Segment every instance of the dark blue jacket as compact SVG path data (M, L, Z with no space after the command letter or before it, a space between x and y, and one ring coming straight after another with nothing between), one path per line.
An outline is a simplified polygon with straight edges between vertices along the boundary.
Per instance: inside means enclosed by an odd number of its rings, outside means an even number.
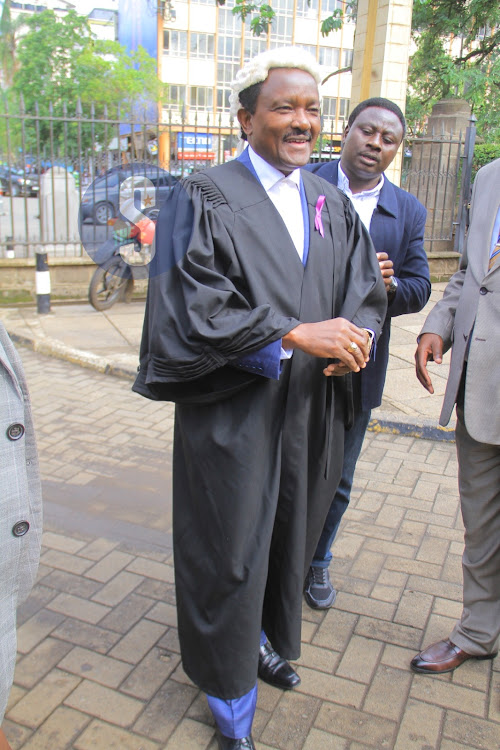
M424 232L426 217L426 209L415 197L393 184L386 177L370 224L370 235L377 252L386 252L394 264L394 274L398 282L398 288L388 308L387 316L377 346L375 359L370 361L365 369L354 377L361 377L361 410L367 410L380 406L385 381L389 355L390 323L392 317L420 311L427 303L431 290L429 268L424 246ZM309 165L304 168L314 172L337 187L339 161L334 161L325 164Z

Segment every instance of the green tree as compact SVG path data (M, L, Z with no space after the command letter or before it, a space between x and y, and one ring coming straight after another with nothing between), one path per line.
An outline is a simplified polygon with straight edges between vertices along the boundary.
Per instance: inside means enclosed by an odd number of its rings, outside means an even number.
M116 42L96 40L93 36L86 18L71 11L59 18L49 9L25 19L27 31L18 42L16 53L17 68L14 73L11 91L24 101L24 112L46 119L38 121L38 135L35 134L35 123L26 120L26 127L32 139L37 137L46 143L50 135L56 143L75 136L78 129L84 145L101 141L107 132L105 125L97 129L85 120L89 115L92 102L94 117L115 117L119 107L121 117L131 114L140 118L141 107L161 100L164 86L158 79L155 60L141 48L130 54ZM82 116L81 125L64 123L63 118L74 115L80 109ZM55 118L49 122L47 116Z
M414 0L413 13L413 36L417 49L410 61L409 80L409 94L407 102L407 115L410 122L415 122L417 131L434 104L439 99L450 97L461 97L469 102L478 121L478 132L486 138L500 137L500 5L497 0Z

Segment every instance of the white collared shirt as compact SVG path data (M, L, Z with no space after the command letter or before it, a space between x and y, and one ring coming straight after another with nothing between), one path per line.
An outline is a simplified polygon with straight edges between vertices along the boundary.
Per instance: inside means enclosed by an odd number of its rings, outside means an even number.
M287 176L268 163L261 157L248 144L248 153L252 164L262 185L281 216L295 246L299 256L302 262L304 251L304 225L300 192L300 168L296 169Z
M350 191L349 180L342 169L339 160L337 187L345 194L349 197L353 204L355 209L366 229L369 231L373 213L378 204L380 194L385 179L383 173L380 180L374 188L354 194Z

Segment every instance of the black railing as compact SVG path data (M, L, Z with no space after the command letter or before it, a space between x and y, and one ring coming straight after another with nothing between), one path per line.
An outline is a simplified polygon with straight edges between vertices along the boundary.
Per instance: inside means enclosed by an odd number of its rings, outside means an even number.
M134 163L163 169L176 179L235 157L239 142L239 128L227 115L211 113L187 118L175 109L162 112L162 119L154 121L140 115L123 117L119 110L113 116L104 108L98 116L92 105L86 114L79 104L73 115L63 106L57 115L52 106L42 114L38 108L33 112L24 112L22 101L15 112L6 110L0 113L0 257L33 257L36 252L48 252L52 256L83 256L82 231L86 236L84 241L100 242L111 230L108 225L119 213L119 183L128 166L128 175ZM464 231L463 208L468 202L467 184L470 185L470 164L474 145L469 128L465 150L462 136L427 136L407 140L404 145L402 188L414 193L428 207L429 219L426 227L427 252L434 252L446 243L459 250ZM333 130L333 121L325 121L311 160L327 161L339 157L342 135ZM468 169L469 184L463 169Z

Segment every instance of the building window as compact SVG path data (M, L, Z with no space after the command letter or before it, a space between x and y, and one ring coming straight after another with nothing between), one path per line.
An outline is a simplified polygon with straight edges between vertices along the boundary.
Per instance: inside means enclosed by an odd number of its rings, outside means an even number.
M325 119L337 119L337 101L338 103L338 119L348 120L349 104L349 99L342 98L338 99L335 97L323 97L322 102L322 114Z
M187 57L187 31L180 31L168 29L169 30L164 30L164 39L163 43L164 47L163 51L167 54L178 57Z
M234 79L239 68L239 64L220 62L217 65L217 111L222 112L229 111L229 98L231 91L231 83Z
M192 32L190 38L190 56L194 58L201 58L205 59L210 56L213 57L214 51L214 34L198 33Z
M342 63L341 67L350 67L352 66L353 56L353 50L351 49L343 49L342 52Z
M335 47L319 47L319 58L318 62L322 65L329 68L331 70L337 70L339 67L340 53L340 49Z
M169 104L182 106L186 101L186 86L182 85L170 84L168 87L168 98Z
M339 98L339 118L342 119L347 120L349 115L349 110L350 100L345 98L341 98L340 100Z
M318 15L318 0L297 0L297 17L303 17L316 19Z
M266 39L260 39L256 37L250 33L246 33L244 41L244 62L246 63L255 56L265 51L267 47L267 43Z
M342 0L321 0L321 19L331 16L336 10L342 10L343 4Z
M200 111L211 111L213 108L213 87L196 87L192 86L190 89L190 108Z

